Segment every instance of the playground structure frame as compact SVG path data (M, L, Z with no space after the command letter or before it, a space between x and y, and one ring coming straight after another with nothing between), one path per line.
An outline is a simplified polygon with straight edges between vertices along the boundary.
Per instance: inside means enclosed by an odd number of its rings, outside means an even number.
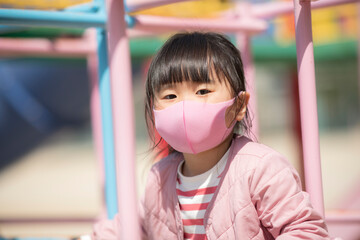
M59 12L34 10L0 9L0 24L15 27L30 27L28 26L67 28L97 28L81 39L60 39L53 41L42 39L0 39L0 48L1 56L20 55L83 56L88 57L89 70L93 71L91 84L92 88L91 104L93 125L98 159L103 161L105 189L107 216L111 218L120 211L121 233L123 239L140 239L139 224L137 218L137 205L135 179L135 142L132 95L130 55L128 42L131 37L147 36L172 31L190 30L217 31L228 33L236 33L238 46L244 56L244 66L247 77L250 94L256 96L254 77L254 70L249 42L250 36L266 30L267 26L266 20L279 15L294 12L295 17L296 40L298 63L298 71L304 162L306 189L309 192L313 206L324 216L324 212L319 143L313 48L311 26L311 8L319 8L357 2L359 0L322 0L315 2L303 0L294 0L293 4L289 2L275 2L260 4L238 4L235 15L211 20L150 16L141 15L129 16L126 11L135 11L182 1L178 0L167 1L163 0L148 1L144 4L125 6L121 0L107 0L106 3L100 0L95 0L91 3ZM360 222L360 216L354 215L328 216L329 221ZM259 135L256 104L256 97L252 97L250 103L250 110L254 115L254 124L253 133Z

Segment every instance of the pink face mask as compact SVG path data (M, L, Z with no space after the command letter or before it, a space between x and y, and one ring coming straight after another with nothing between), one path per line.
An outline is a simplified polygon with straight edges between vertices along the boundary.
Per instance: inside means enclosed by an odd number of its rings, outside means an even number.
M229 135L232 131L236 121L228 128L226 125L225 117L226 109L234 103L235 98L228 101L213 104L209 103L194 101L182 101L164 109L160 110L154 110L155 126L161 137L171 146L176 150L180 152L196 154L213 148L223 142Z

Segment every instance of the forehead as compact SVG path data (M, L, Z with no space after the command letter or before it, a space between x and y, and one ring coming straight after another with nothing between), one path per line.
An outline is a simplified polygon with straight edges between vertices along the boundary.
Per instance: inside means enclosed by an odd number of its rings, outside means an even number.
M154 93L158 92L163 89L174 87L177 83L188 82L213 84L219 82L225 82L225 85L229 84L227 78L224 76L228 76L226 67L224 67L223 63L218 61L213 62L213 56L208 56L209 53L201 50L199 54L194 54L198 51L195 49L189 53L189 48L186 54L179 54L182 56L169 56L168 50L164 54L167 56L160 55L160 57L155 58L154 64L150 68L150 73L148 76L148 83L150 87L150 91Z

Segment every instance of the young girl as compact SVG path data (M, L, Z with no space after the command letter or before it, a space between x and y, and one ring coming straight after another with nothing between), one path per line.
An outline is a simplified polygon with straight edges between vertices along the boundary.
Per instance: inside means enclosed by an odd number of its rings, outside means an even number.
M152 167L149 175L144 198L141 205L141 223L145 239L167 240L176 239L283 239L329 239L324 221L311 205L308 194L302 191L298 174L283 156L268 147L252 141L243 135L249 128L247 106L250 96L246 91L242 61L238 51L228 39L218 33L178 33L167 41L152 61L148 74L146 85L146 117L150 134L154 137L154 127L170 147L170 154ZM101 222L94 227L93 239L116 239L119 230L117 217L111 221Z

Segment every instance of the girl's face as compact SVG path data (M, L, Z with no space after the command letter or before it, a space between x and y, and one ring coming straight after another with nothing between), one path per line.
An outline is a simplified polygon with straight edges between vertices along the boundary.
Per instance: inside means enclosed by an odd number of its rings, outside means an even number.
M161 87L159 91L155 93L155 97L154 106L155 110L161 110L181 101L195 101L211 103L216 103L228 101L234 97L228 85L227 81L220 81L216 78L215 80L212 80L208 83L200 83L189 81L184 81L180 83L176 83L169 85L165 85ZM237 104L234 104L233 107L228 108L225 115L225 119L227 127L231 126L234 120L242 120L236 118L237 113Z

